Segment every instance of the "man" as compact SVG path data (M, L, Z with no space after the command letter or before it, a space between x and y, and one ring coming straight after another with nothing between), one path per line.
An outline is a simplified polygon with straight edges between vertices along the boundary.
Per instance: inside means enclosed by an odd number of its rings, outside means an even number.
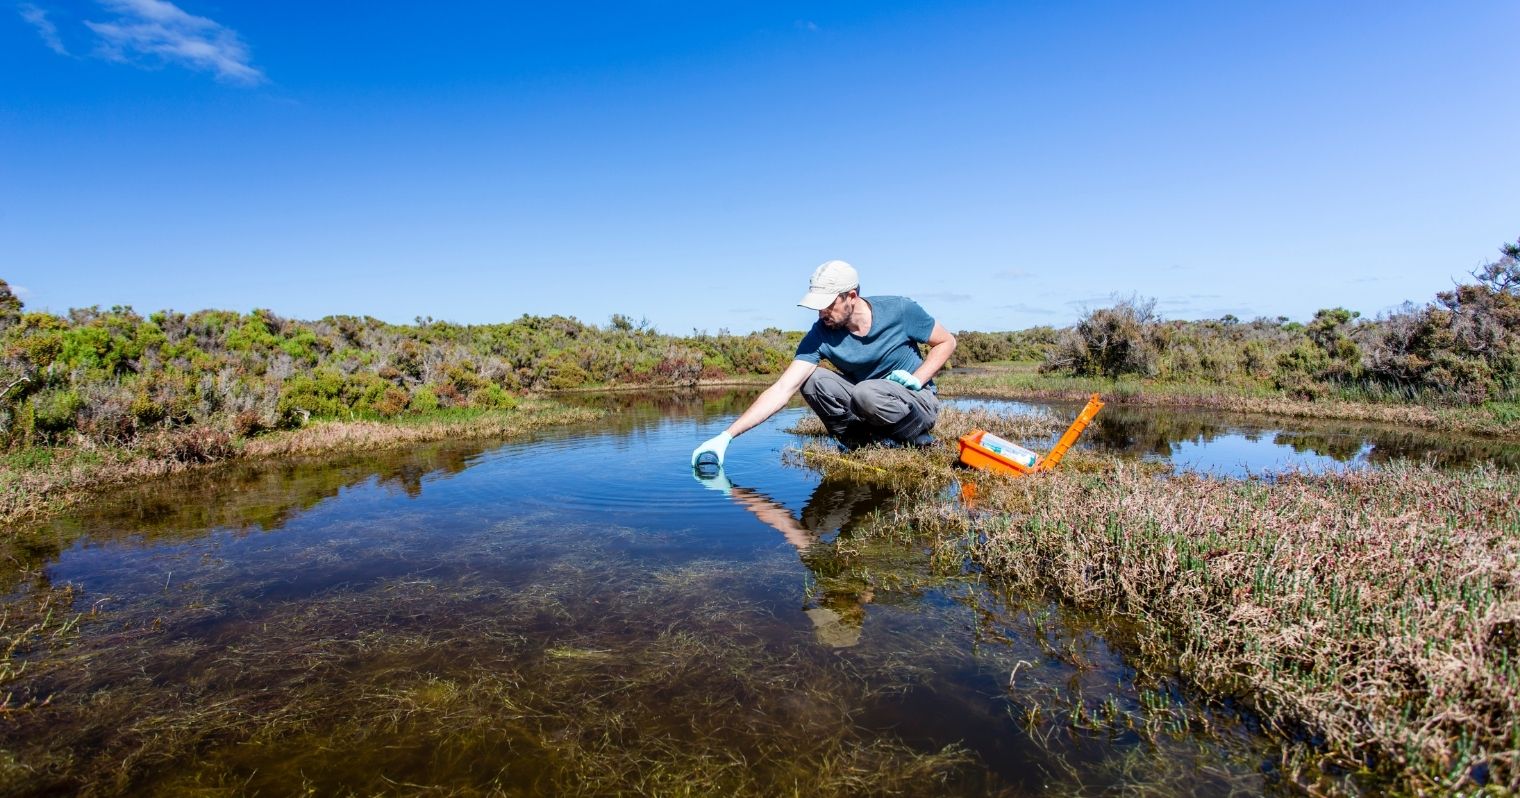
M940 404L932 381L956 348L956 338L911 299L892 296L860 297L858 273L849 263L833 259L820 265L812 276L809 289L798 305L818 312L818 319L799 345L793 363L723 432L693 450L692 465L705 452L715 453L720 469L730 441L778 412L798 389L831 435L848 448L875 442L925 446L934 440L929 434L937 419ZM840 373L818 368L826 358ZM928 344L928 352L921 355L918 344Z

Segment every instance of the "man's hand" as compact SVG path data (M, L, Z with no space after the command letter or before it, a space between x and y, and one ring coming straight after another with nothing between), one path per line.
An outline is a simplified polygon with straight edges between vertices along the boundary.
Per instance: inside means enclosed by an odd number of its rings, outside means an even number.
M900 384L912 391L916 391L921 390L923 386L919 379L910 372L903 369L898 369L887 375L886 379Z
M699 456L704 452L712 452L717 456L718 466L722 467L727 447L734 437L725 431L698 446L692 453L691 464L695 469Z

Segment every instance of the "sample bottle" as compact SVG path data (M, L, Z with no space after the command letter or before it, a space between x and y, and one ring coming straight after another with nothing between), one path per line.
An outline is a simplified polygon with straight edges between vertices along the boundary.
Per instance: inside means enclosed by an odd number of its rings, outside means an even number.
M989 433L984 433L980 442L981 447L1026 468L1033 468L1038 459L1038 455L1032 451Z

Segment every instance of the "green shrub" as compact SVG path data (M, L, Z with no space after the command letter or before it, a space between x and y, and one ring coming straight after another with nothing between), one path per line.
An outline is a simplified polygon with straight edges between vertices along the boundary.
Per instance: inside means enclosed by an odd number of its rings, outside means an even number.
M409 404L409 409L415 413L429 413L437 411L440 407L439 398L431 386L422 386L412 393Z
M55 435L72 429L76 423L76 415L84 406L84 401L75 390L67 388L51 388L38 393L32 401L35 414L35 424L38 431Z
M277 408L283 426L297 425L309 417L336 417L348 410L341 398L343 383L342 375L332 370L321 370L305 375L297 375L286 380L281 388Z
M46 368L55 362L63 350L64 333L67 329L67 323L50 314L28 313L21 317L21 321L6 331L6 355L38 369Z
M473 394L470 398L471 405L482 409L501 410L507 410L515 408L518 403L517 398L498 385L489 385Z

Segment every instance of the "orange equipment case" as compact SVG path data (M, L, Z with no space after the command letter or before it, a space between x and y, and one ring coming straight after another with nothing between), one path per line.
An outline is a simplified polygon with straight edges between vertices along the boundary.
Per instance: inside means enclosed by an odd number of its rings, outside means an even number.
M1049 454L1041 458L1032 466L1028 467L1003 457L981 445L982 437L988 433L983 430L976 430L959 438L960 460L968 466L1018 476L1051 469L1057 465L1104 405L1099 394L1094 393L1076 419L1065 432Z

